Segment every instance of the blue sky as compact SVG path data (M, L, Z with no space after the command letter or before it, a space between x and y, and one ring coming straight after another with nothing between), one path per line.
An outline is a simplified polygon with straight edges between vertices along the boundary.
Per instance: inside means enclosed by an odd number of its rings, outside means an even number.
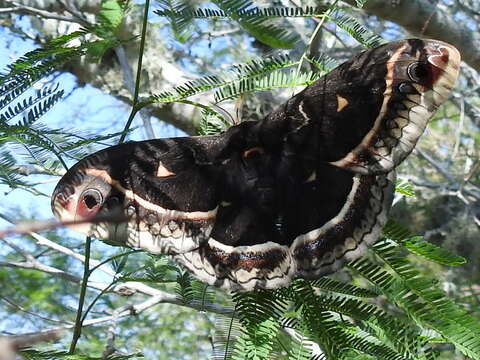
M73 132L80 131L91 134L102 135L123 130L131 109L125 104L89 85L78 86L75 77L67 73L59 75L55 80L65 92L64 98L60 101L45 115L40 119L41 123L53 129L57 128ZM40 198L22 190L11 191L8 187L0 186L0 211L7 212L12 204L20 207L26 216L31 215L37 219L52 219L48 198ZM27 52L32 50L37 46L30 40L26 40L9 32L6 28L0 26L0 69L11 63ZM171 31L167 28L161 28L165 33L165 38L169 39L167 47L171 49L180 48L187 49L193 55L200 57L204 56L214 49L222 48L228 45L223 39L204 40L195 46L190 47L173 40ZM164 137L185 136L181 131L156 119L152 119L155 135L160 138ZM38 176L36 177L28 177L46 183L38 187L41 191L50 195L58 179L47 177ZM129 140L141 140L146 139L139 116L133 121L133 127L139 127L129 135ZM18 17L16 25L21 27L27 33L32 33L27 17ZM197 22L198 30L207 29L207 22L201 21ZM195 72L196 65L188 63L182 64L190 71ZM232 60L222 56L218 61L223 65ZM0 219L0 229L10 225ZM154 22L167 21L155 15ZM153 17L153 11L149 14Z
M52 129L61 129L75 133L79 131L90 134L101 135L123 130L131 109L127 105L89 85L79 86L74 75L67 73L59 75L55 80L65 92L64 98L59 101L51 110L40 119L39 123L43 124ZM50 207L50 201L49 197L60 177L37 175L28 177L28 181L43 182L36 188L49 196L38 196L20 189L13 190L6 186L0 185L0 213L12 216L19 210L24 216L39 220L45 219L52 220L53 216ZM13 62L26 53L34 49L38 46L32 41L13 34L4 27L0 27L0 70L5 69L7 65ZM169 125L165 125L156 119L152 119L154 129L156 137L171 137L184 135L181 131ZM139 127L129 135L129 140L141 140L146 139L139 116L133 121L133 127ZM93 245L96 250L100 249L105 256L118 251L118 248L113 248L96 240ZM83 242L86 236L67 230L69 237ZM19 22L25 32L30 32L30 28L27 20L24 16ZM96 272L92 279L96 281L110 281L100 272ZM28 249L30 242L19 237L18 245ZM12 227L10 223L0 219L0 230ZM10 251L0 242L0 256ZM0 322L0 331L7 324ZM20 164L27 164L28 157L26 159ZM73 160L68 165L73 165ZM20 120L15 118L13 122Z
M75 77L67 72L59 76L55 80L65 92L64 98L60 101L45 115L40 119L40 123L54 129L58 128L75 133L80 131L91 134L105 134L122 130L130 112L130 108L125 104L89 85L78 87ZM0 186L0 211L8 212L11 205L19 206L23 211L25 215L33 215L38 219L45 219L52 218L48 198L35 196L22 190L12 190L5 186ZM37 46L30 40L26 40L14 35L4 28L0 26L0 69L4 69L8 64L13 62L27 52L32 50ZM152 119L156 136L161 137L183 136L182 132L169 125L160 124L156 119ZM42 176L36 176L35 180L46 183L38 188L46 194L51 194L58 179ZM141 127L141 122L138 116L132 125L139 127L128 137L132 140L138 140L145 139L145 135ZM0 219L0 229L10 225Z
M66 94L49 112L40 119L41 123L53 129L58 128L76 133L80 131L92 134L106 134L100 130L108 128L107 132L122 131L131 109L123 103L91 86L78 86L75 77L65 72L55 79ZM54 219L50 207L50 198L46 196L40 196L18 189L12 191L9 187L0 185L0 213L11 216L16 214L19 209L23 215L39 220L44 219ZM35 49L36 45L30 40L25 40L12 34L5 27L0 27L0 69L4 69L8 65L29 51ZM44 182L37 188L46 194L50 195L59 179L59 177L37 175L28 177L28 180ZM162 137L183 135L170 126L163 126L153 119L156 136ZM12 328L12 324L4 318L0 323L0 331L22 332L35 330L35 329L26 328L20 323L16 329ZM118 248L112 248L97 240L93 245L95 249L100 249L105 256L118 251ZM11 237L16 239L17 245L27 249L31 246L31 242L23 237ZM109 280L102 272L95 272L91 280L108 282ZM143 131L139 128L129 138L138 140L145 138ZM82 242L86 236L68 230L69 238L77 239ZM0 230L13 226L0 218ZM0 256L10 251L4 244L0 242ZM137 126L142 124L137 118L132 125ZM27 157L25 161L20 163L27 164ZM78 261L79 273L81 264ZM27 32L29 26L25 25ZM15 122L21 119L14 119Z

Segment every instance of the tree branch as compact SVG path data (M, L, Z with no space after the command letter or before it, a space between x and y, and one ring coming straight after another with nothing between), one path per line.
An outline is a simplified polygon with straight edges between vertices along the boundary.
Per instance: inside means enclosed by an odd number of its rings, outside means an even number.
M77 283L81 283L81 278L71 274L64 271L41 263L37 261L32 262L26 261L28 262L13 262L15 261L10 262L0 261L0 267L13 267L34 270L40 271L63 279L72 282ZM89 287L95 288L99 290L103 289L106 286L100 286L93 283L89 283Z
M214 304L198 302L193 302L187 305L175 295L151 287L141 282L135 282L131 281L121 283L113 289L113 292L121 295L138 292L151 296L162 296L164 302L178 305L182 305L200 310L210 311L214 313L229 314L232 310ZM80 277L70 274L64 271L50 266L44 265L32 256L22 250L22 255L29 258L24 262L0 262L0 266L17 267L28 269L38 270L74 283L80 284L82 280ZM85 263L85 257L71 250L51 241L36 233L30 232L29 234L37 240L37 244L46 246L59 252ZM90 263L93 268L97 266L101 271L113 277L119 276L114 271L100 261L91 258ZM108 284L89 281L87 285L91 288L102 291L108 287ZM0 213L0 217L9 222L13 223L11 218Z
M193 301L189 303L186 303L176 295L150 287L140 282L126 282L115 287L112 291L120 295L125 295L125 289L133 292L137 291L158 299L158 302L183 306L197 310L206 311L219 314L230 314L234 311L230 308L215 304L202 301ZM26 269L37 270L68 281L79 284L82 282L82 278L68 273L62 270L42 264L37 261L35 263L27 262L10 262L0 261L0 267L14 267ZM90 288L101 291L107 288L109 284L90 281L86 284Z
M16 352L23 348L30 347L34 344L42 342L55 340L61 337L61 332L48 330L47 331L25 334L14 335L12 336L0 337L0 360L11 360L20 359Z
M13 13L27 15L32 15L41 17L47 19L52 19L62 21L71 22L82 23L73 17L60 15L61 14L54 13L36 8L19 4L15 2L10 2L14 7L4 8L0 8L0 14L6 14Z
M422 150L418 147L415 150L418 155L424 159L429 163L442 175L451 183L455 183L457 182L455 178L454 178L438 163L429 155Z
M82 23L85 25L91 25L88 21L79 10L73 2L74 1L69 0L63 1L57 0L57 2L61 4L65 9L68 12L78 19L80 23Z
M83 255L79 254L72 250L50 240L39 234L35 232L30 232L29 235L33 237L36 241L39 246L45 246L82 262L83 263L85 262L85 258ZM90 262L92 267L99 266L99 270L110 276L114 277L116 272L106 265L98 266L102 263L97 260L91 259ZM0 217L9 223L14 224L14 220L5 215L0 213Z
M12 300L6 297L2 296L0 296L1 301L2 300L17 311L23 312L27 314L41 319L46 321L65 324L71 324L70 322L59 320L49 318L33 312L28 310L17 304Z
M457 47L462 55L462 60L478 71L480 71L480 53L478 50L480 47L480 33L469 27L467 21L459 21L455 19L442 7L437 6L437 2L433 2L425 0L392 1L378 0L368 0L363 8L367 12L377 16L384 20L391 21L401 26L414 35L426 38L433 38L445 41ZM356 0L343 0L343 1L355 7Z

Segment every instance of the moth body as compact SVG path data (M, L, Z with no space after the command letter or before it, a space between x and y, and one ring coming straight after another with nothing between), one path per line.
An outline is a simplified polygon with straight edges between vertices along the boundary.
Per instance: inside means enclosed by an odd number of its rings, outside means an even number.
M72 226L75 230L122 245L170 255L201 280L219 287L243 291L284 287L296 278L314 279L337 270L345 263L362 255L366 248L377 241L387 220L394 193L395 169L413 149L437 108L447 100L458 75L461 56L453 46L434 40L409 39L385 44L357 55L303 90L259 122L245 121L216 136L158 139L118 145L100 151L75 164L59 182L52 196L52 210L60 220L80 222Z

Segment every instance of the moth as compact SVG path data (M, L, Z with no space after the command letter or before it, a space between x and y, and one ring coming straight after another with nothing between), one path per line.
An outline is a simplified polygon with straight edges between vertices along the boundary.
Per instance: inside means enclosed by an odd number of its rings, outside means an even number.
M460 54L453 46L437 40L408 39L388 43L361 53L336 68L294 96L260 121L245 121L216 136L168 138L126 143L104 149L85 158L73 166L59 182L52 196L52 210L60 220L80 222L72 226L77 231L129 247L140 248L152 253L167 254L204 282L226 289L249 291L260 288L268 289L286 286L295 278L315 279L335 271L345 263L362 255L367 247L380 239L393 199L396 168L413 149L435 111L449 96L459 73ZM102 220L101 215L123 214L124 222Z

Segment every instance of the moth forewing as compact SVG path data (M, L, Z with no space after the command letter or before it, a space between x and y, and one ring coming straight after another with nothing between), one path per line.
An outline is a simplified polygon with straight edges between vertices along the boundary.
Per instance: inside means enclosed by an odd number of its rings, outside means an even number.
M296 95L260 121L245 121L216 136L160 139L128 143L110 147L85 158L72 167L58 184L52 196L52 209L60 220L80 223L75 230L155 253L169 254L201 280L221 288L248 291L260 288L268 289L286 286L295 278L314 279L337 270L346 262L362 255L367 247L379 239L393 199L396 168L413 149L437 108L448 98L458 76L460 55L453 46L434 40L411 39L388 43L362 53L338 67ZM123 215L122 221L111 221L115 211Z

